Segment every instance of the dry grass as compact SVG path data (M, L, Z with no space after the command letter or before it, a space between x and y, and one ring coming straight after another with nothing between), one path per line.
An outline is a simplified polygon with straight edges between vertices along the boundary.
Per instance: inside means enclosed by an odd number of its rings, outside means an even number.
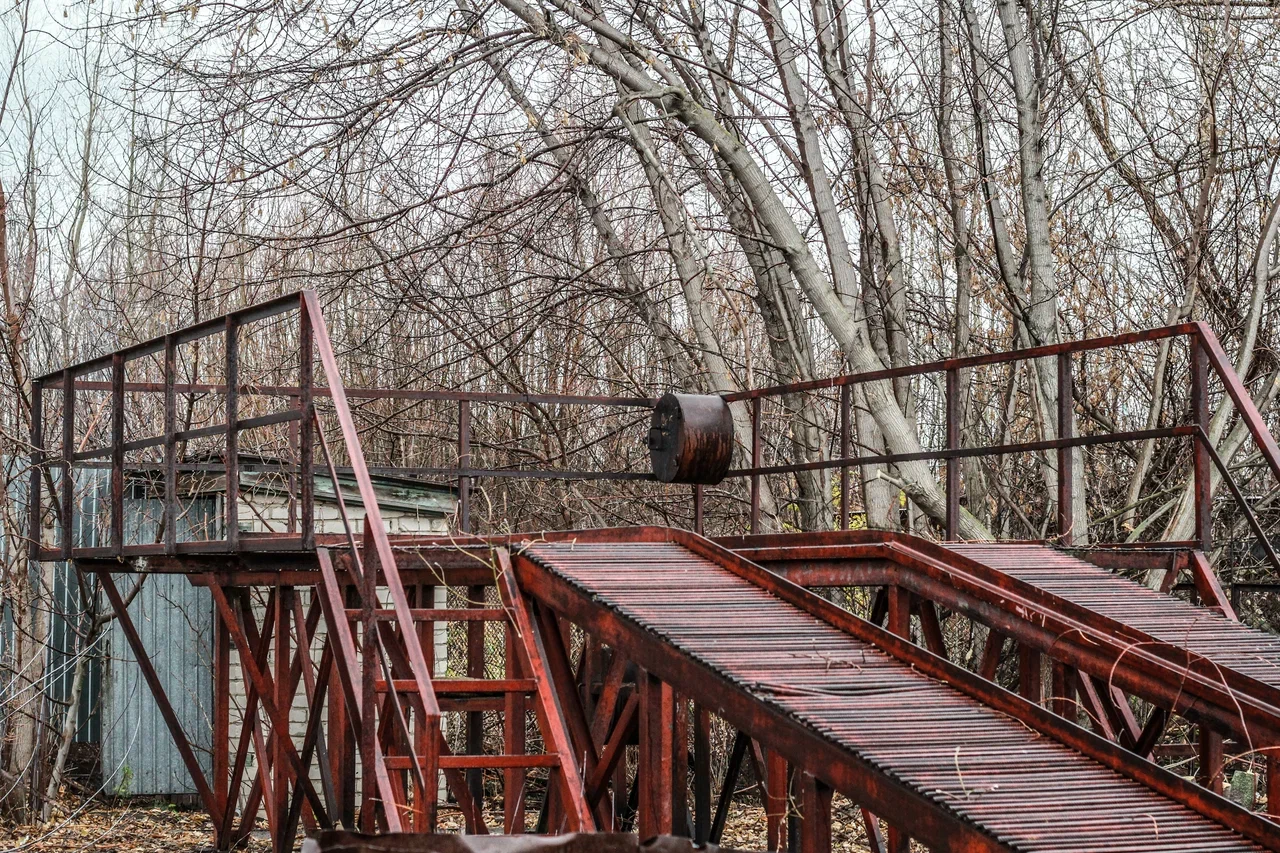
M79 850L100 853L201 853L211 850L211 821L202 812L179 810L170 807L93 804L72 815L60 817L43 826L8 827L0 824L0 853L74 853ZM736 804L730 812L722 840L723 846L747 850L763 850L765 846L765 816L762 808L754 803ZM846 800L838 795L833 804L832 850L838 853L861 853L868 850L861 814ZM270 849L264 823L245 849L249 853L265 853ZM440 829L446 832L461 831L461 821L456 812L441 810ZM500 824L500 806L487 814L492 823Z

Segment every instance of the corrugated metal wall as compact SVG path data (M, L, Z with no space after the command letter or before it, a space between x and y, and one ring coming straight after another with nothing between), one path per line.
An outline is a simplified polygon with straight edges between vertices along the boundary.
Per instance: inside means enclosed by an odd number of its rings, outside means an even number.
M183 575L150 575L128 610L177 716L207 775L211 770L212 710L212 604L208 589L193 587ZM120 795L166 795L196 793L191 779L117 621L113 623L107 639L108 663L102 707L102 773L106 790ZM118 575L116 583L126 595L138 575Z
M207 775L211 772L213 604L207 588L195 587L182 575L149 575L128 609L170 702ZM105 680L102 696L101 766L105 790L121 795L175 795L196 793L193 783L133 655L117 619L107 632ZM154 541L162 508L159 500L135 493L127 503L126 542ZM207 499L188 507L178 518L177 535L180 540L205 536L216 513L215 500ZM115 575L116 585L126 597L140 576L136 574Z

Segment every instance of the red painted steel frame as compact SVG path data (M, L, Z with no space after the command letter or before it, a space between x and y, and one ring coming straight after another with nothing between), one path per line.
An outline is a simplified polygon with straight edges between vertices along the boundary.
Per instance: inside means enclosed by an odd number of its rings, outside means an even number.
M350 824L356 811L354 772L357 753L365 776L359 817L366 828L434 830L437 773L442 774L474 833L488 830L464 773L492 767L518 794L503 810L506 832L523 830L526 771L541 766L554 776L539 819L549 830L617 827L627 798L626 747L638 742L647 769L634 787L642 830L681 831L688 744L670 734L693 717L695 781L690 830L717 839L727 798L711 817L707 727L727 688L668 671L671 651L646 640L636 645L636 662L652 669L623 684L627 662L617 650L596 696L590 667L603 667L598 637L574 672L566 636L549 607L590 623L618 644L625 638L587 603L502 547L520 539L394 539L385 532L372 476L443 474L458 480L460 532L470 529L470 493L476 478L653 479L648 473L472 468L471 406L542 403L648 409L650 398L344 388L317 296L304 290L39 377L33 383L30 536L42 543L43 493L55 495L51 466L64 475L54 508L61 522L57 545L37 548L38 559L76 559L99 576L214 824L217 845L224 850L244 839L260 806L267 813L276 849L289 848L299 825ZM840 527L849 527L850 467L915 459L946 461L946 535L956 537L961 520L959 459L986 454L1055 451L1059 465L1058 532L1073 531L1070 467L1073 447L1159 438L1191 438L1195 462L1197 546L1210 545L1209 469L1216 464L1277 568L1280 561L1208 435L1208 376L1218 376L1271 471L1280 479L1280 450L1209 328L1198 322L1143 332L748 391L725 399L751 401L750 467L730 472L749 481L751 530L759 530L761 477L821 468L840 470ZM1027 693L1039 691L1039 654L1054 657L1060 698L1078 668L1081 695L1142 753L1152 737L1089 680L1107 670L1118 684L1180 713L1194 713L1257 744L1280 745L1280 696L1265 685L1214 672L1179 651L1025 585L1001 584L933 545L891 537L842 539L852 558L882 561L887 623L901 636L916 608L930 649L946 652L933 602L967 611L996 628L981 670L991 675L1006 636L1018 641ZM148 557L148 570L188 572L216 601L213 779L204 778L109 572L130 571L126 557ZM630 531L547 535L605 541L676 541L812 613L1044 732L1254 838L1276 845L1276 830L1049 714L856 619L690 534L639 528ZM1175 337L1190 340L1193 423L1154 430L1072 436L1072 354ZM962 370L1041 357L1058 360L1058 439L979 448L962 447L958 419ZM787 799L801 801L805 822L793 833L808 851L829 845L830 793L855 770L812 765L786 723L742 704L730 717L753 734L735 746L729 789L744 756L755 762L769 808L771 845L781 847ZM860 383L943 372L946 383L946 447L940 451L860 457L852 453L851 390ZM367 465L349 398L457 401L458 465L446 468L388 469ZM287 534L241 535L237 516L239 472L253 468L238 452L242 431L278 424L290 425L298 464L274 466L298 485ZM839 387L840 457L819 463L763 466L761 420L766 397ZM299 316L299 385L278 387L241 384L239 338L252 323L291 312ZM507 678L483 680L483 657L466 679L432 679L431 628L438 620L467 622L470 655L483 654L485 623L501 620L507 632ZM227 482L223 541L177 542L178 474L222 470ZM73 472L80 465L110 469L108 539L102 547L80 548L71 540L76 509ZM164 474L162 531L154 544L126 544L124 518L125 477L136 470ZM441 713L463 713L478 734L482 713L504 712L503 755L479 755L484 743L471 736L472 755L451 755L440 732ZM224 384L177 383L177 347L216 334L225 339ZM104 449L77 450L76 394L91 389L110 394L110 442ZM314 524L316 439L335 486L346 533L318 537ZM124 395L137 392L163 395L163 433L130 441L125 428ZM177 393L224 394L225 422L197 429L177 430ZM430 596L442 582L468 586L474 601L496 583L505 609L433 609ZM883 791L867 800L893 820L887 850L906 843L898 825L930 808L900 791ZM233 648L249 681L248 700L234 753L227 701ZM336 467L314 405L316 397L330 397L348 467ZM226 450L222 463L181 463L177 446L196 438L219 438ZM61 389L61 454L46 451L43 391ZM366 515L363 536L352 528L338 483L338 474L352 474ZM240 398L258 394L289 398L285 412L240 418ZM164 382L129 382L129 362L160 353ZM286 716L300 684L309 707L304 741L295 744ZM1226 613L1231 605L1200 559L1191 566L1199 588ZM525 754L524 709L535 710L548 752ZM943 829L985 850L990 839L925 820L917 834L944 840ZM251 747L259 765L238 827L234 817ZM252 585L271 589L261 626L247 592ZM161 464L129 463L128 453L160 447ZM309 656L321 614L326 628L318 665ZM704 490L693 488L695 527L702 529ZM1203 738L1204 755L1221 754L1221 738ZM297 589L312 588L311 609L304 615ZM314 384L317 358L328 385ZM108 382L82 378L108 369ZM789 539L807 548L826 539ZM788 777L787 760L802 770Z

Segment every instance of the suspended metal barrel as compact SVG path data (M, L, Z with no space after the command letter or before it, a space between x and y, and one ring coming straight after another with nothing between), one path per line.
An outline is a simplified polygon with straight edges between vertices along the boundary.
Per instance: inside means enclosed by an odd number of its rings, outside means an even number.
M661 483L716 484L722 481L731 465L734 441L734 425L728 405L720 396L666 393L654 407L649 434L649 447L654 475Z

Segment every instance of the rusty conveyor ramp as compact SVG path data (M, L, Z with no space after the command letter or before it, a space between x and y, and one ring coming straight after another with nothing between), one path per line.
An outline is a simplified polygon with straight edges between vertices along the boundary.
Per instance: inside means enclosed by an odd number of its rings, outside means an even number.
M913 836L937 850L1114 851L1212 851L1277 849L1280 828L1261 819L847 613L775 575L695 537L670 531L665 541L541 542L518 553L516 563L522 589L626 654L680 692L706 704L793 763L867 807L908 819Z
M1077 557L1041 544L946 544L947 549L1032 586L1127 625L1165 643L1186 649L1222 667L1280 689L1280 637L1241 624L1205 607L1194 606L1182 600L1151 589Z
M958 610L1069 665L1180 714L1206 719L1253 748L1280 746L1280 639L1229 619L1214 611L1149 589L1088 562L1046 546L1030 544L938 544L905 534L867 530L725 538L717 542L805 586L898 584L949 609Z

